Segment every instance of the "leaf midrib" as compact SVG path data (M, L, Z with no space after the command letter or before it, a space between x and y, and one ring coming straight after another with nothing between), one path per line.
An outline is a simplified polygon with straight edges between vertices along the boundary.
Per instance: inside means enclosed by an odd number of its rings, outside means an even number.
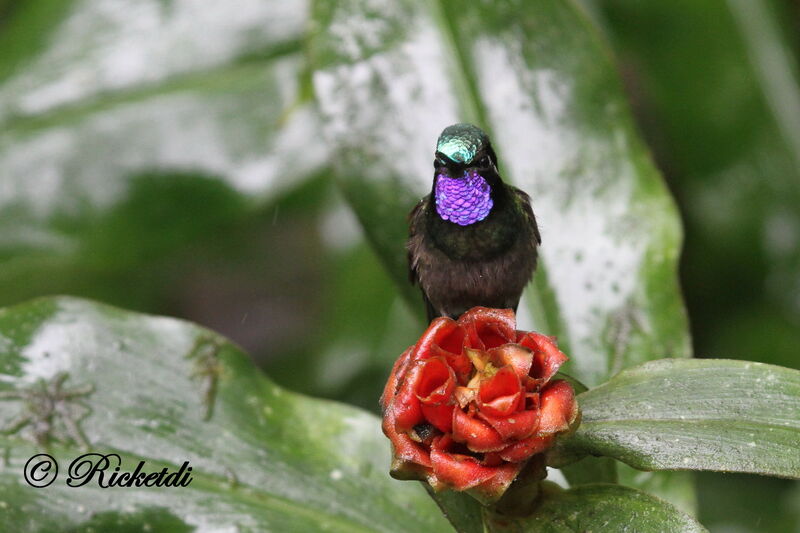
M263 74L263 66L279 59L301 54L302 39L295 39L260 50L243 54L217 66L203 70L189 71L171 76L150 84L143 83L119 89L105 91L74 101L55 106L41 113L21 115L10 115L0 122L0 130L5 134L32 132L50 127L54 124L75 121L87 115L119 105L141 101L154 96L172 94L192 89L212 88L231 83L231 79L236 78L252 70Z

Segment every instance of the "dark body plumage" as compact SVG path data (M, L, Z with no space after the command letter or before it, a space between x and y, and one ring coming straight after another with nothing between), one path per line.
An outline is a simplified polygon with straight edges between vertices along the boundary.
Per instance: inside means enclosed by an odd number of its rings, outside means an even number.
M411 281L420 286L427 309L429 321L438 316L448 316L455 318L473 306L517 309L521 293L533 275L537 260L537 248L541 240L529 197L525 192L503 183L497 171L495 154L485 134L474 126L459 123L444 130L437 149L433 191L415 206L410 215L410 227L407 245ZM490 185L492 206L486 218L467 225L460 225L445 219L437 212L436 197L436 182L439 176L456 177L470 171L476 171ZM454 154L456 161L441 152L442 140L449 131L459 132L475 138L474 149L466 152L467 158L460 152Z

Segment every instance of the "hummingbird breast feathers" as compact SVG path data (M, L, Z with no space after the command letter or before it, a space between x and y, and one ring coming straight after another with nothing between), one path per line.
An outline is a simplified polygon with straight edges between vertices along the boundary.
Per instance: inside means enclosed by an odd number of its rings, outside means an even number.
M493 210L485 220L466 226L448 221L440 217L430 195L420 201L410 214L409 238L407 244L410 280L421 287L430 320L438 316L456 317L474 306L516 309L523 290L532 277L537 261L537 247L541 240L528 195L519 189L505 185L510 195L509 209Z

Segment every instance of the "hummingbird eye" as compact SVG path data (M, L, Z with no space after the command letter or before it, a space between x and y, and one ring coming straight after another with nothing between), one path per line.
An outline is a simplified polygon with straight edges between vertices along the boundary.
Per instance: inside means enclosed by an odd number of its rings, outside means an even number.
M477 165L483 168L490 168L492 165L491 159L488 155L484 155L479 161Z
M434 161L434 168L437 169L446 166L446 165L443 159L439 157L436 157Z

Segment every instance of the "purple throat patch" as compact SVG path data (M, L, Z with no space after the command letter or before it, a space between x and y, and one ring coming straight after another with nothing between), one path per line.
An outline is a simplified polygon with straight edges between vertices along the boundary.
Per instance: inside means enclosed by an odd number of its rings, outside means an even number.
M464 173L463 177L453 178L443 174L438 174L435 190L436 211L442 219L464 226L470 225L486 218L493 207L493 202L491 198L491 188L484 178L473 169Z

